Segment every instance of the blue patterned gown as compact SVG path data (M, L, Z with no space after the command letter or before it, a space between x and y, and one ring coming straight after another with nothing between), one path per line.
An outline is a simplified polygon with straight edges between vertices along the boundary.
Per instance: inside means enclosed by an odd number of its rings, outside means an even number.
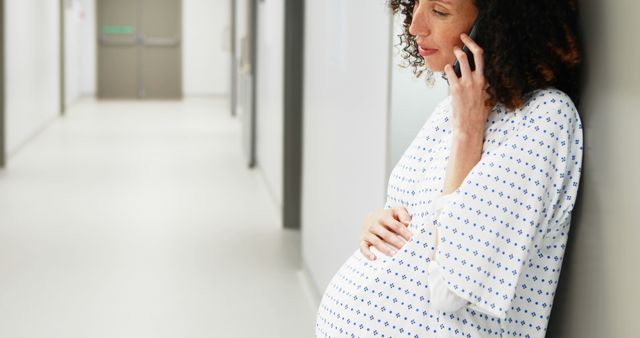
M521 109L508 112L502 104L497 104L488 116L481 159L472 169L455 192L441 197L451 140L451 96L444 99L436 108L391 173L385 208L404 206L413 218L409 226L413 238L391 258L372 247L376 261L367 260L357 248L335 274L323 295L316 320L316 337L544 337L555 294L580 178L583 146L581 121L573 102L565 93L554 88L534 91ZM471 303L454 312L441 312L431 308L427 269L432 259L438 263L449 290ZM434 248L436 227L440 238L438 249Z

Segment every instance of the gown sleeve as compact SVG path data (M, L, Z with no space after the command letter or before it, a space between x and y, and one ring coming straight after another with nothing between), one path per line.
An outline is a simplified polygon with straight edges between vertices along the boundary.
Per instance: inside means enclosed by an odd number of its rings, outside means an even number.
M428 266L427 273L430 292L431 309L444 312L455 312L471 303L465 299L459 296L450 289L448 288L447 283L443 276L442 270L436 261L431 261Z
M459 296L450 289L448 288L447 283L443 276L442 270L437 261L431 260L428 265L427 270L427 284L429 285L430 295L430 302L432 310L447 312L455 312L470 304L466 299ZM452 192L448 194L440 196L434 200L432 208L434 213L434 217L437 218L441 212L443 206L447 201L455 196Z
M439 205L439 213L433 220L439 240L434 259L449 290L469 302L470 308L492 316L504 319L513 299L520 275L534 241L544 234L550 221L567 213L574 204L561 202L572 197L566 192L577 187L574 176L578 176L582 155L582 132L579 117L573 104L563 104L563 100L554 100L547 105L517 118L518 127L510 131L512 135L495 148L483 152L481 159L471 170L457 189L448 195L438 197L432 204Z

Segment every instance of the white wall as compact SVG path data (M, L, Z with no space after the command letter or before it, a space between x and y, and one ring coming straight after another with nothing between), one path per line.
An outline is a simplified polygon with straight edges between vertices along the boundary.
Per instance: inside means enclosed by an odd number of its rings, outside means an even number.
M302 211L302 236L303 258L306 269L319 292L323 291L338 268L358 248L361 225L367 213L384 207L387 152L390 40L390 14L383 0L328 0L306 2L305 44L304 117Z
M233 0L236 1L235 16L235 25L236 29L235 34L235 50L237 82L236 83L236 93L237 97L236 104L236 113L240 116L244 115L244 111L246 108L242 105L246 102L247 89L242 80L242 76L246 75L243 62L243 51L246 38L249 33L248 26L248 22L247 18L249 14L248 0Z
M283 103L284 51L284 0L271 0L258 3L257 55L256 96L256 126L257 130L256 143L256 162L264 177L276 205L282 210L283 198L283 130L284 107Z
M59 84L60 80L59 35L59 3L55 1L25 0L5 0L5 83L6 145L9 156L47 124L52 119L58 116L60 95Z
M65 25L64 29L65 45L65 105L69 106L77 100L81 95L82 75L82 68L80 65L82 54L82 44L83 46L82 35L83 23L84 19L82 16L82 2L78 0L69 0L65 1L64 14Z
M65 38L65 103L68 108L82 96L94 96L96 89L96 25L95 0L67 0L65 3L65 26L64 30Z
M230 90L230 56L229 47L230 4L229 0L183 0L183 91L185 96L195 96L228 95Z
M235 17L235 47L236 69L235 104L235 111L241 122L242 144L242 149L247 164L253 164L254 157L253 152L253 118L251 112L252 105L253 77L250 62L251 60L249 44L249 39L251 34L249 17L252 15L251 11L250 0L236 0Z
M95 96L97 84L97 70L96 65L97 59L96 28L97 24L96 11L96 0L80 0L79 13L81 20L81 42L79 62L80 72L80 96Z

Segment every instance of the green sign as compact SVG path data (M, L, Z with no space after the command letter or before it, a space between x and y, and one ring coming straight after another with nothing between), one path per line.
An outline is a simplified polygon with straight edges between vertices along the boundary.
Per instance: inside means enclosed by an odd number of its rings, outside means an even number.
M134 31L134 27L125 25L106 25L104 26L103 27L103 33L106 34L133 34L135 30Z

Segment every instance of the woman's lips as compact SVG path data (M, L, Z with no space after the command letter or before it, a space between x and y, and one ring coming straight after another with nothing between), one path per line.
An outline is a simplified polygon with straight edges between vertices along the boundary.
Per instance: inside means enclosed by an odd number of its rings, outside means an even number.
M424 57L432 55L438 51L439 50L435 49L424 48L420 46L418 46L419 52L420 55Z

